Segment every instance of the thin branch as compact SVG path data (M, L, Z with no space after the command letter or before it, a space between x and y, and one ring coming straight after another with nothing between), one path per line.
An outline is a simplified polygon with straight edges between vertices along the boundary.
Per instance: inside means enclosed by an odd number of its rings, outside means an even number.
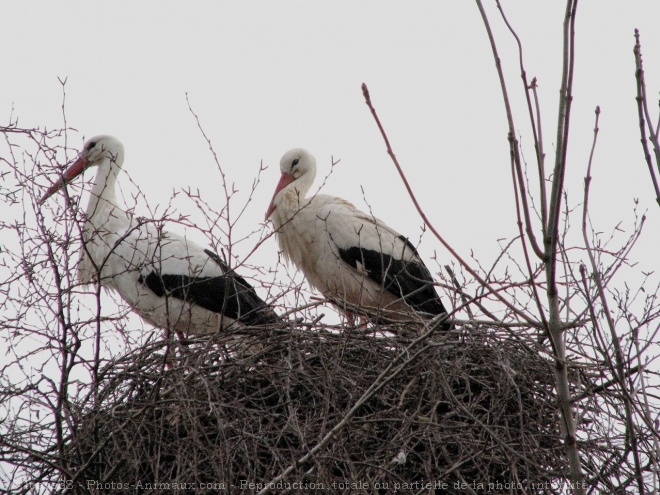
M654 132L650 119L644 75L639 31L635 28L635 36L636 42L634 48L634 52L636 68L637 93L636 98L638 109L639 122L641 138L641 142L656 196L656 201L660 206L660 187L652 161L651 155L647 144L646 129L648 124L649 134L648 138L652 143L657 167L660 172L660 147L657 132Z
M528 195L525 184L518 141L516 137L514 121L501 62L492 31L481 0L477 0L477 4L488 35L494 58L506 111L508 127L508 137L512 166L515 171L514 178L514 188L520 191L520 199L525 220L526 232L533 250L541 260L544 254L539 245L533 232L528 201ZM529 86L526 79L526 72L524 68L521 42L505 15L499 1L496 1L497 6L505 23L517 42L519 53L519 63L533 132L539 170L543 170L542 161L542 152L539 142L529 94ZM545 205L545 187L544 178L541 174L539 182L541 187L542 207L543 209Z
M453 271L449 265L443 266L449 275L456 292L460 295L462 303L466 310L469 317L469 321L475 319L468 301L467 296L464 291L457 279Z
M519 144L515 136L515 129L502 67L494 37L486 14L481 1L477 0L477 4L489 38L495 61L504 101L509 129L509 136L511 163L517 218L517 224L519 229L526 266L531 283L534 277L534 273L523 233L523 227L521 219L521 208L525 222L525 231L535 254L543 261L545 253L540 249L533 231L528 200L528 193L526 187L519 149ZM500 2L496 0L497 7L504 22L516 41L518 47L520 71L534 139L537 161L541 202L542 236L546 237L547 200L546 196L545 179L544 156L542 143L540 109L536 92L536 78L531 85L528 84L523 59L522 43L506 16ZM538 312L547 332L547 323L540 297L535 285L531 284ZM536 120L530 97L530 89L534 92Z
M626 438L630 445L630 449L633 455L638 486L641 495L645 494L644 482L633 418L631 401L627 389L625 381L626 372L625 367L625 359L608 304L601 278L587 233L587 216L589 200L589 194L591 179L591 169L598 132L598 122L601 108L597 107L595 112L596 116L596 121L594 129L594 137L585 178L582 228L583 238L592 268L592 276L596 286L598 295L611 337L611 344L615 351L615 361L614 376L617 380L622 391L625 410L626 428ZM586 291L587 287L583 269L582 271L583 281ZM592 317L595 322L595 312L591 310ZM589 301L590 308L592 305L590 299Z

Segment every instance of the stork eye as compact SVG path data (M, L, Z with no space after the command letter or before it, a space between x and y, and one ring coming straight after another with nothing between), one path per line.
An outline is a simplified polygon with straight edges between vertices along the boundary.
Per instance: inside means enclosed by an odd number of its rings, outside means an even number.
M94 148L96 146L97 142L93 142L95 141L89 143L87 149L90 150Z
M292 164L292 168L296 167L298 165L299 161L299 159L297 158L293 160Z

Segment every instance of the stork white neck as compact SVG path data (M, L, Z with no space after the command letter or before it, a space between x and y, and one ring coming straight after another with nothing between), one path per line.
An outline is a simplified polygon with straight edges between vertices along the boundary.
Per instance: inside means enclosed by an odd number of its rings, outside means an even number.
M117 178L122 164L119 159L123 160L123 155L114 157L105 156L99 161L97 174L90 195L88 206L86 212L87 216L90 220L101 211L118 207L116 200L116 190Z
M316 175L316 160L312 154L301 148L297 148L285 153L280 162L281 176L266 214L266 219L270 218L275 210L279 213L273 219L276 227L288 219L303 206L308 192L312 185Z

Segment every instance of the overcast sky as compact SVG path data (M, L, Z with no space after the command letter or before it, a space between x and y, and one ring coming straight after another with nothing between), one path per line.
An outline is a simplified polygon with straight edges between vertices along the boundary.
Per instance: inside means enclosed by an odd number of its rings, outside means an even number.
M365 197L375 214L409 237L418 239L422 223L392 165L359 88L365 82L418 199L437 228L464 258L474 252L486 267L499 255L498 239L514 237L517 231L511 181L505 116L491 51L476 4L468 1L198 2L63 2L37 2L3 2L0 12L0 45L2 49L0 104L3 125L8 124L11 110L22 127L62 128L62 87L57 79L66 80L66 123L81 132L70 135L78 148L85 139L101 133L117 135L126 147L125 171L140 186L151 206L168 202L173 190L198 187L207 201L221 209L224 200L218 171L186 103L186 93L215 149L227 177L245 198L262 160L268 168L239 228L250 231L260 224L279 176L279 157L291 147L306 147L317 157L320 177L329 170L331 158L342 159L323 190L366 208ZM633 60L634 28L641 29L647 78L654 101L660 86L660 3L653 1L581 1L578 8L575 85L567 179L568 203L572 208L580 205L596 104L602 108L599 141L595 157L591 201L593 226L609 235L617 223L630 234L636 199L640 213L648 210L647 226L633 256L645 271L655 270L660 239L660 216L639 141ZM523 42L528 77L538 77L548 162L551 166L561 69L563 1L505 1L507 14ZM499 46L516 115L516 124L527 159L533 167L533 147L522 98L516 48L491 1L485 1ZM435 252L442 263L451 262L448 252L427 233L420 251L428 260ZM251 262L266 265L276 263L276 243L270 239ZM238 255L247 254L256 240L240 245Z

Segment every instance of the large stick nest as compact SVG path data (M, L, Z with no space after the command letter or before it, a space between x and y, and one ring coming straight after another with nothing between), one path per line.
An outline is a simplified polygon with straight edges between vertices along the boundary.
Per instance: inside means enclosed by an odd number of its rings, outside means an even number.
M389 493L394 487L411 488L413 493L430 493L427 483L446 484L442 493L469 493L462 482L479 492L479 482L494 493L510 493L521 487L531 492L553 493L565 467L551 365L508 333L474 329L434 336L411 346L416 337L384 337L358 331L333 332L323 328L291 328L274 330L254 329L240 339L242 349L250 338L259 343L259 352L229 348L222 335L177 346L174 352L161 342L121 357L102 372L96 400L80 406L76 428L67 445L65 461L76 481L77 490L85 491L85 480L96 480L107 494L120 483L148 491L149 483L195 483L213 483L231 493L262 486L292 465L296 466L273 491L305 493L321 486L334 493ZM355 411L354 416L309 461L295 464L340 423L376 380L385 383ZM181 485L169 485L175 494Z

